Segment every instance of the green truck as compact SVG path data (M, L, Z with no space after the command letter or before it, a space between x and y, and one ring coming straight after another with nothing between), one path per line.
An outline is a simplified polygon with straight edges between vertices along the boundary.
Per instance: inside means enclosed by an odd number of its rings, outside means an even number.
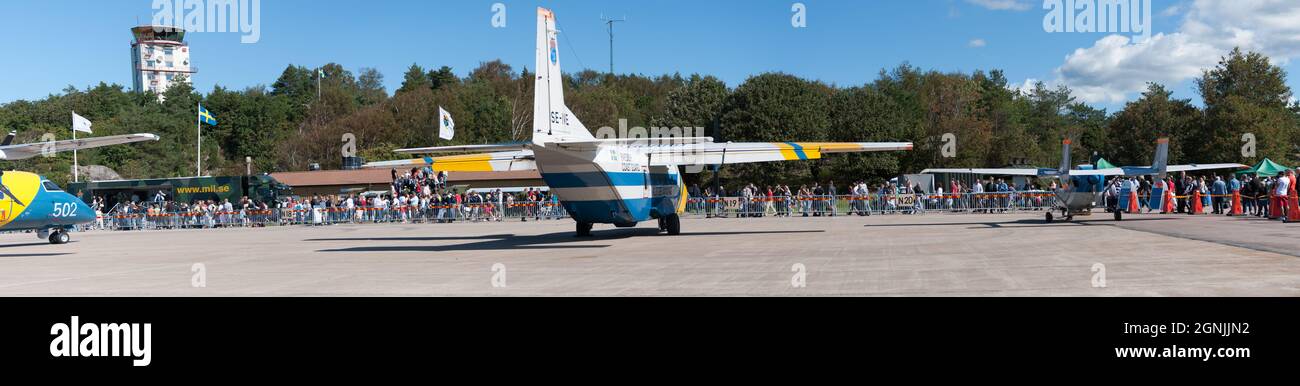
M220 201L228 199L232 202L238 202L246 196L255 201L271 203L282 196L289 195L292 188L277 181L271 176L263 174L251 176L205 177L104 181L74 183L69 185L66 191L90 204L97 196L106 200L105 206L109 208L123 202L145 202L154 200L161 191L167 200L188 203L198 200L207 200Z

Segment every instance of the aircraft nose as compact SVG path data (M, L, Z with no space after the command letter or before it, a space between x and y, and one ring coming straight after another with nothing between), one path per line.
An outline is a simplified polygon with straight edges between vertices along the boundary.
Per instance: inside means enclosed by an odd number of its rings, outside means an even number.
M79 224L88 223L92 222L96 219L96 215L90 207L82 201L78 199L75 202L77 206L77 211L75 217L75 221Z

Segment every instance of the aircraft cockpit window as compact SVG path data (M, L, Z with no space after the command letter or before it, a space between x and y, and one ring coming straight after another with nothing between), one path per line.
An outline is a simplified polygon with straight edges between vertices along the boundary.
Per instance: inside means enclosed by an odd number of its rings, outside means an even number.
M42 182L43 186L46 191L62 191L62 189L56 184L52 182L47 180Z

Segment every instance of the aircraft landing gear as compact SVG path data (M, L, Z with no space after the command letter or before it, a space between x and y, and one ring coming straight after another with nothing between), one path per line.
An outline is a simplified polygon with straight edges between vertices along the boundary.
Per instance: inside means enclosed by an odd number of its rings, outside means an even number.
M1050 211L1046 213L1046 223L1050 223L1049 224L1053 222L1053 215Z
M70 242L70 236L66 230L56 229L57 230L52 230L47 240L52 244L58 245L59 244L65 244Z
M1117 210L1115 211L1114 212L1114 220L1117 221L1122 221L1122 211Z
M680 235L680 218L678 214L672 214L662 220L665 224L665 229L669 235Z
M577 222L576 237L590 237L593 228L593 224L588 222Z

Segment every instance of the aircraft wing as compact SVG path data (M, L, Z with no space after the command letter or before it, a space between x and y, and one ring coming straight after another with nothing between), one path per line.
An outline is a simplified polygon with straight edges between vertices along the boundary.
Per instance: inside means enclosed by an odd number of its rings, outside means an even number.
M719 143L703 142L661 146L657 146L648 152L651 157L651 164L656 166L671 165L689 166L694 165L713 165L821 159L823 154L912 150L912 143L824 143L802 142L775 142Z
M532 150L513 151L433 157L426 157L392 161L372 162L362 166L366 168L397 168L430 167L436 172L481 172L504 171L521 171L536 170L535 158Z
M133 134L83 138L72 140L67 140L6 145L0 146L0 160L20 160L32 158L44 154L80 150L137 142L160 140L156 134Z
M981 168L963 169L959 168L957 169L927 169L922 171L921 174L938 174L942 173L965 174L990 175L1030 176L1039 176L1056 175L1056 169L1007 168Z
M449 153L484 152L497 152L518 151L527 149L527 143L506 143L502 144L466 145L458 146L432 147L403 149L393 151L401 154L426 154Z

